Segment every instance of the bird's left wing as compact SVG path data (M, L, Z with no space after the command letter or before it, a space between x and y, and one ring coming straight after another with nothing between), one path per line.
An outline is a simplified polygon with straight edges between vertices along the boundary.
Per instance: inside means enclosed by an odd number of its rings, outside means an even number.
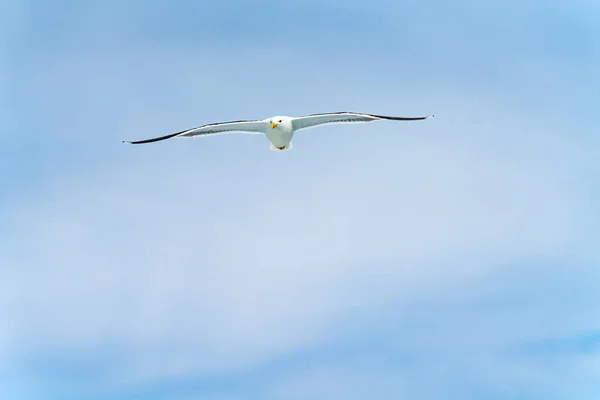
M304 129L326 124L353 123L365 123L380 120L388 120L407 121L428 119L434 116L434 115L419 117L396 117L361 113L347 112L337 112L331 113L314 114L295 118L291 121L295 130Z
M155 138L136 141L123 141L123 143L136 144L150 143L176 137L186 137L212 135L231 133L243 133L256 134L265 132L267 125L264 121L255 120L251 121L235 121L209 124L186 130L178 132Z

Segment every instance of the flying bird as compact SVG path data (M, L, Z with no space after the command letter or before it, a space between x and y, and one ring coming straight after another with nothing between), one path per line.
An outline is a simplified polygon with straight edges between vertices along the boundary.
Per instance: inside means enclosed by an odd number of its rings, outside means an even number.
M292 138L296 131L329 124L364 123L382 120L404 121L423 120L431 118L435 115L419 117L398 117L349 112L336 112L330 113L313 114L299 117L277 116L260 120L245 120L215 123L205 125L155 138L136 141L123 141L123 143L136 144L150 143L177 137L186 137L205 136L232 133L265 134L270 143L270 150L281 151L292 149Z

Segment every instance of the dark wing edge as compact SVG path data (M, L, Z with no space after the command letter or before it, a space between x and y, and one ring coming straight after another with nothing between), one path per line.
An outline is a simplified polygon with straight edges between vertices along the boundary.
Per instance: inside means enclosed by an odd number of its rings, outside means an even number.
M365 114L376 118L388 120L408 121L415 120L423 120L432 118L436 115L435 114L427 115L429 116L415 117L401 117L389 116L370 114Z
M311 114L296 118L297 129L304 129L326 124L364 122L371 122L379 120L411 121L428 119L434 117L434 114L426 116L414 117L401 117L364 113L343 111L341 112L335 112ZM336 117L329 121L310 121L312 116L313 118L326 117Z
M191 131L212 126L216 126L228 124L250 122L257 122L253 120L239 120L237 121L232 121L215 123L203 125L194 128L188 129L178 132L169 134L159 137L148 139L136 141L129 141L123 140L122 143L133 144L142 144L155 142L164 140L179 136Z
M136 141L127 141L123 140L122 143L135 144L142 144L154 142L169 139L182 134L190 130L186 130L180 132L174 133L159 137L148 139Z
M413 117L401 117L381 115L367 113L355 112L341 111L343 112L338 112L320 113L307 115L307 117L314 116L342 115L354 115L359 116L359 115L371 117L380 119L393 120L402 120L406 121L415 120L423 120L433 118L436 114L427 115L429 116Z

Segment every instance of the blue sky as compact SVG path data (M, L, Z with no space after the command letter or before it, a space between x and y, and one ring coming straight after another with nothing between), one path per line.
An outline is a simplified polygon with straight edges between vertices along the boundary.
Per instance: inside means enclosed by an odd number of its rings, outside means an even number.
M2 40L0 174L0 391L12 399L399 399L596 399L600 391L599 196L600 8L593 1L457 2L426 1L182 2L153 1L53 2L8 0L0 11ZM396 115L437 114L431 121L328 127L295 135L293 152L273 153L264 137L238 135L168 141L145 146L125 146L120 140L153 137L209 122L340 110Z

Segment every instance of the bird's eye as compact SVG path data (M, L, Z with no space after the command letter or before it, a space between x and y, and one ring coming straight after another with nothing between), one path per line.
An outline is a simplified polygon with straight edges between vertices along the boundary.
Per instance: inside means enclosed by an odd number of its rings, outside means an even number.
M282 123L282 120L279 120L279 123Z

